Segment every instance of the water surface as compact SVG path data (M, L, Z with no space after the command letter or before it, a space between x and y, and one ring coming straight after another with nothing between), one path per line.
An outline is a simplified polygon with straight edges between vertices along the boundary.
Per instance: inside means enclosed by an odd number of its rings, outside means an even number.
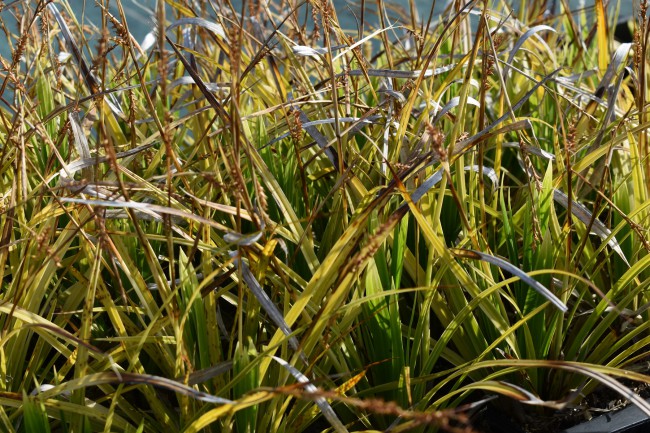
M153 12L156 2L155 0L121 0L126 13L131 32L140 42L154 26ZM360 13L360 1L333 0L339 20L345 29L357 29ZM83 12L85 3L85 16L88 21L97 22L100 11L90 0L69 0L71 7L76 11ZM421 18L426 19L430 13L432 0L414 0ZM569 4L575 11L584 8L593 8L594 0L570 0ZM366 20L376 24L376 0L370 0L366 2L368 11ZM633 1L629 0L621 0L620 17L631 17ZM434 10L434 18L443 11L448 1L444 0L437 0ZM408 1L403 0L392 2L397 5L403 5L408 11ZM611 12L614 13L615 0L611 0ZM518 1L511 2L516 10ZM555 10L559 10L559 0L557 0ZM235 7L242 2L234 1ZM407 26L411 23L399 23ZM115 7L112 12L117 14ZM549 4L554 3L549 0Z

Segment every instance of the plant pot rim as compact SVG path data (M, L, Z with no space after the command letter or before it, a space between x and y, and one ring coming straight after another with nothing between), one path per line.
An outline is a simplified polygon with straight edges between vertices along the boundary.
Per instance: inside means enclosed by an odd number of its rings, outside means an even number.
M560 433L632 433L650 430L650 418L635 405L632 404L627 407L619 411L604 414L585 422L561 431ZM646 401L650 402L650 398Z

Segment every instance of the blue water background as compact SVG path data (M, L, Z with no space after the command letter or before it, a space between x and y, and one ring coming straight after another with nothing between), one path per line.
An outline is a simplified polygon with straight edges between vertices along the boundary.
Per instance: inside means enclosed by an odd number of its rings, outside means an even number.
M154 11L157 0L122 0L121 3L125 11L130 32L138 42L142 42L147 34L155 30ZM339 21L344 29L349 30L356 36L360 15L360 0L333 0ZM68 0L71 9L77 20L91 27L100 25L101 9L96 5L94 0ZM376 5L376 0L366 0L366 34L370 25L376 27L377 22ZM0 19L6 27L15 33L17 27L16 18L7 6L0 13ZM593 11L594 0L568 0L572 10L576 12L578 17L585 15L577 13L582 7ZM421 21L428 18L433 0L415 0ZM90 58L97 43L99 33L95 32L88 35L85 43L80 43L88 56L90 49ZM633 3L639 2L630 0L620 0L620 12L619 17L631 17L633 10ZM450 0L436 0L433 21L437 22L442 12ZM5 43L0 42L0 54L9 64L11 61L11 48ZM398 7L402 7L407 11L406 16L411 16L408 12L409 5L408 0L393 0L392 3ZM390 24L411 27L411 22L400 22L396 15L392 14L393 20ZM109 9L112 14L119 17L114 0L109 2ZM619 4L619 0L610 0L610 14L615 12L615 6ZM63 1L56 1L60 10L64 13ZM3 97L11 99L6 88ZM518 4L520 0L509 0L510 4ZM232 0L234 5L241 4L241 0ZM593 19L593 14L588 14L586 20ZM556 0L557 6L558 11L560 0ZM503 4L494 0L493 4ZM304 19L305 14L303 12L300 19ZM56 25L53 19L51 25ZM190 3L182 0L181 3ZM36 26L41 25L37 21Z
M121 0L126 13L131 32L137 40L141 41L144 37L154 26L152 11L156 5L156 0ZM339 21L344 29L351 30L357 29L358 22L360 15L360 1L333 0ZM87 21L97 20L99 16L99 9L94 5L94 1L84 0L69 0L71 7L77 11L81 11L86 3L86 17ZM421 18L425 20L429 15L433 0L414 0ZM367 20L373 24L377 22L376 7L376 0L366 0ZM620 0L620 17L630 17L633 12L633 0ZM572 9L577 11L584 7L593 9L594 0L570 0L569 4ZM444 10L449 0L436 0L434 12L434 18ZM397 7L402 7L408 12L409 5L408 0L395 0L391 2ZM618 3L617 0L610 0L610 13L614 13L614 6ZM556 11L559 10L560 0L556 0ZM516 10L518 1L514 0L508 3L514 4ZM241 4L241 1L233 1L234 5ZM396 23L397 24L410 25L408 22ZM111 11L116 14L116 7ZM549 4L554 3L550 0Z

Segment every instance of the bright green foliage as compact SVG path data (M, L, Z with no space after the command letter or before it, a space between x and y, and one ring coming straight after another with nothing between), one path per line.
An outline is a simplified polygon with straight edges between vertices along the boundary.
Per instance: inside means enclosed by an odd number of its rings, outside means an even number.
M466 427L465 405L495 394L524 402L537 417L580 402L603 383L650 413L650 406L618 381L619 377L650 383L645 363L650 346L650 158L646 46L613 41L614 15L604 8L545 16L544 2L522 0L514 12L506 1L458 2L424 22L383 2L367 4L358 31L343 28L328 1L247 2L243 11L225 1L159 2L153 14L164 30L149 47L130 38L123 13L102 11L98 28L81 27L67 2L8 2L0 21L13 57L0 60L0 430L10 432L188 432L435 431ZM646 20L636 16L637 41L648 41ZM86 8L109 6L103 0Z

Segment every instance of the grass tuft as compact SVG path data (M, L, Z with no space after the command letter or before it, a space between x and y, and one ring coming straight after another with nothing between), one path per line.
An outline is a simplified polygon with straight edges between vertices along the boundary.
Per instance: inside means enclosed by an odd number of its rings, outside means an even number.
M454 1L443 11L433 5L424 22L411 1L406 9L381 1L348 10L326 0L231 3L218 0L156 3L152 30L140 44L119 0L85 4L101 18L90 26L68 1L32 2L19 0L0 5L0 27L7 46L0 58L0 431L143 432L479 431L482 427L481 409L486 406L536 432L577 422L612 390L650 415L650 406L634 391L635 382L650 383L647 361L650 350L650 147L647 135L647 1L635 6L633 42L615 41L616 10L597 0L593 10L570 10L568 1L556 2ZM359 10L355 29L344 18Z

